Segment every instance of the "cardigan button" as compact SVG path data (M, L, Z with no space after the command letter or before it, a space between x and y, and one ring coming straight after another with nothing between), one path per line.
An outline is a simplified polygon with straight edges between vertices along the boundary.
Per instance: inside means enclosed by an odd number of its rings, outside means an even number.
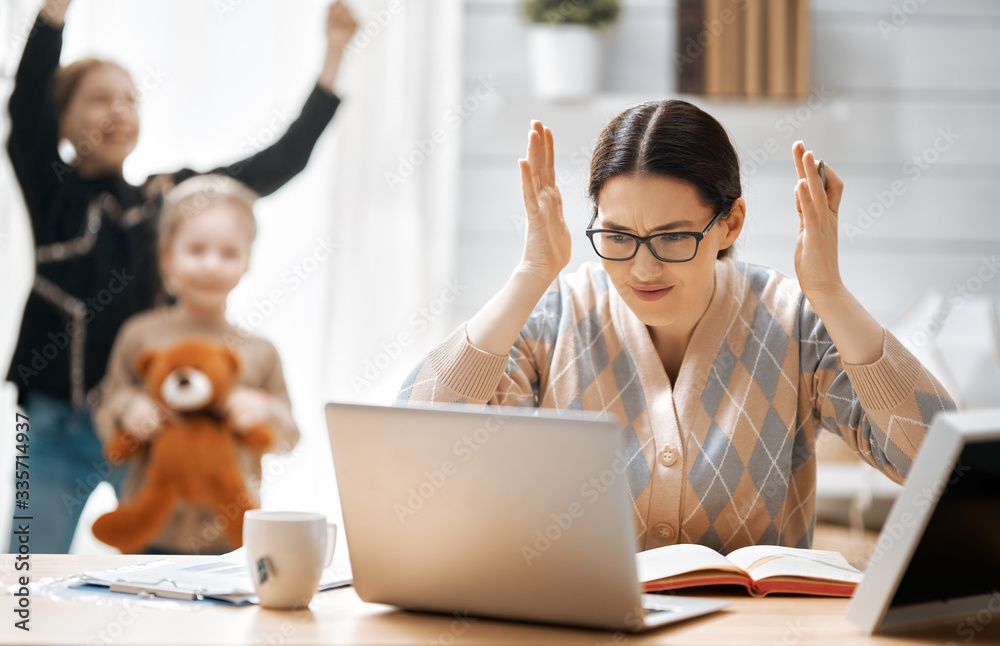
M665 523L658 523L653 528L656 537L666 541L671 541L675 538L676 532L672 525Z
M659 452L659 457L661 464L665 467L671 467L678 461L678 453L672 446L668 444Z

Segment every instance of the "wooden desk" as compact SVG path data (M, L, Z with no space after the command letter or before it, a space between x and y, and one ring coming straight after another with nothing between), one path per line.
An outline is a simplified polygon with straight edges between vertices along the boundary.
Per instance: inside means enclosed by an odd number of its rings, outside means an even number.
M149 601L139 605L116 605L53 600L36 595L31 596L30 634L12 626L17 617L12 612L15 597L0 592L0 644L79 644L156 645L200 644L216 646L235 644L289 645L300 644L419 644L428 645L515 643L531 644L574 643L590 646L621 646L625 644L752 644L792 646L815 644L963 644L966 636L949 627L904 636L867 638L843 617L849 600L785 596L757 599L742 595L723 597L733 605L718 613L639 635L635 635L403 612L387 606L363 603L351 587L320 593L314 598L308 610L291 612L270 611L254 606L236 608L200 603L196 610L161 609ZM62 577L84 571L110 569L149 561L149 556L32 555L30 563L33 583L45 577ZM1000 643L1000 616L973 639L974 644ZM13 582L13 554L0 554L0 575L5 586Z

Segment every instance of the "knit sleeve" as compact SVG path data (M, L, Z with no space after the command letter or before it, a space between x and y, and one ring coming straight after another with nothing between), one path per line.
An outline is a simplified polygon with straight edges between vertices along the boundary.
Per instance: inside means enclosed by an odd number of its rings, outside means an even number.
M137 356L145 344L141 333L135 323L125 322L115 340L109 358L105 376L100 385L100 401L92 412L92 420L97 436L105 444L122 425L122 417L129 404L137 397L147 396L140 377L136 374L134 365Z
M559 283L556 282L535 307L507 355L495 355L478 349L469 342L464 324L431 352L409 376L397 396L396 405L413 403L460 403L505 406L538 406L542 381L548 373L550 350L557 331L562 305Z
M316 85L310 94L297 118L291 121L291 115L276 111L272 120L277 125L290 122L286 131L275 143L243 159L226 166L207 171L207 174L222 174L238 179L263 197L276 191L304 169L318 140L340 105L340 98ZM184 169L173 174L174 183L179 183L200 173L188 169Z
M840 436L857 455L898 483L903 482L922 443L932 419L938 412L955 410L955 404L944 388L889 331L885 329L882 355L872 364L858 365L843 362L822 322L803 296L799 317L801 378L800 397L807 397L816 424Z
M62 29L50 26L39 16L28 35L15 77L14 87L9 102L11 125L7 146L12 166L21 188L38 237L46 238L39 235L38 227L43 226L39 219L45 211L44 207L61 178L58 151L58 120L54 92L62 42Z
M291 412L291 404L279 356L275 348L268 342L268 360L269 367L265 372L264 380L260 387L270 395L270 406L271 412L269 421L276 434L276 442L272 452L281 454L291 451L298 442L300 434Z

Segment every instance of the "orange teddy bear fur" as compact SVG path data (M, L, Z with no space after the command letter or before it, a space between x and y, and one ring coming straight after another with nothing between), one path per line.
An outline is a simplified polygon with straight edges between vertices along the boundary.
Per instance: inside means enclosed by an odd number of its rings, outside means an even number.
M133 499L97 519L92 529L96 538L126 553L144 552L170 517L179 498L194 504L210 505L225 521L227 537L234 550L242 545L243 513L253 508L237 463L236 443L240 442L253 451L263 454L275 443L275 433L270 426L261 423L240 435L220 413L239 373L241 365L239 356L228 346L191 338L164 349L152 349L140 353L135 362L136 373L143 379L147 392L159 404L175 410L179 404L185 412L170 414L149 442L144 481ZM104 454L112 463L119 464L147 445L138 442L120 429L104 447ZM201 396L185 395L183 390L194 384L200 385Z

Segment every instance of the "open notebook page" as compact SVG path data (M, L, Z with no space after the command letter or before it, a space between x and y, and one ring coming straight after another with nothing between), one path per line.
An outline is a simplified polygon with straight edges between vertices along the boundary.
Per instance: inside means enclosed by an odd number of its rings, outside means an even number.
M755 580L761 580L773 576L809 578L857 583L861 581L862 573L848 563L841 553L837 552L776 546L749 546L731 552L727 558L745 571Z
M637 569L640 582L646 582L674 576L698 570L719 570L739 572L738 567L714 550L706 546L695 544L681 544L662 547L636 554Z

